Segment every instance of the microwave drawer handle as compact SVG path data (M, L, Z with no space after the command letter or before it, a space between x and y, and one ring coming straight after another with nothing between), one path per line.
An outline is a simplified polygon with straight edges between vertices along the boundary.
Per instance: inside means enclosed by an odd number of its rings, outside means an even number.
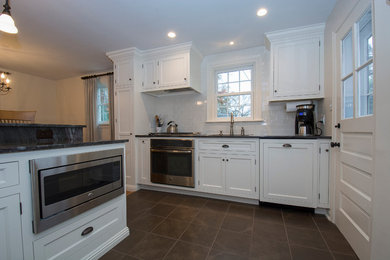
M173 153L183 153L188 154L192 153L192 150L176 150L160 149L151 149L151 152L158 152Z
M81 234L81 236L85 236L92 232L93 231L93 227L91 226L89 227L86 228L86 230L85 228Z
M286 148L291 148L293 146L290 144L283 144L283 147Z

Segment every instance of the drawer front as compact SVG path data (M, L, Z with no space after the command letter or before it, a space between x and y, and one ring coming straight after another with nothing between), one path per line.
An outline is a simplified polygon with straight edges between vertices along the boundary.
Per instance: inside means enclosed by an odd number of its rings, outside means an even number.
M18 162L11 162L7 163L0 163L0 189L12 186L20 184L19 183L19 175Z
M94 250L116 234L125 227L125 222L122 216L122 212L119 207L116 207L83 225L73 229L66 233L56 236L51 234L40 239L34 242L34 253L37 259L82 259Z
M239 152L252 153L256 152L257 141L226 141L220 140L212 141L206 140L208 141L199 141L198 145L198 149L201 150L210 151L214 151Z

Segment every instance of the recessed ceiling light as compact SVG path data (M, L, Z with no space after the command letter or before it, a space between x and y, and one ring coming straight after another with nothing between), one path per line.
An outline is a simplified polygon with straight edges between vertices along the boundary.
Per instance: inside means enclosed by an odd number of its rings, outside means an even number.
M259 17L264 16L268 13L268 10L265 8L260 8L257 12L257 16L261 16Z
M176 37L176 33L172 31L168 32L167 36L170 38L175 38Z
M236 43L234 41L230 41L229 44L230 45L234 45Z

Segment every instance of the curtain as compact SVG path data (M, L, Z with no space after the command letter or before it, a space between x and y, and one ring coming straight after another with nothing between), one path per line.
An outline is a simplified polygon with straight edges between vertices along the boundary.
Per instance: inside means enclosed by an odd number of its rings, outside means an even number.
M84 81L85 86L86 100L86 119L87 123L86 140L89 141L96 141L98 137L98 128L96 114L96 104L97 84L97 79L95 78L89 78Z
M109 78L108 82L109 100L110 105L109 109L110 127L111 139L114 140L115 138L115 128L114 109L114 78L113 74L112 74L108 76Z

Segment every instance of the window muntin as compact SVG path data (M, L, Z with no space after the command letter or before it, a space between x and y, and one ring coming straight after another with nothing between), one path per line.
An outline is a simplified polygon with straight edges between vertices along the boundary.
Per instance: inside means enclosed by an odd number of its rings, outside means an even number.
M216 78L216 115L217 118L229 118L231 113L238 118L253 118L253 112L252 100L253 96L253 67L247 67L243 68L234 68L229 70L217 71L215 76Z
M341 42L341 69L342 117L344 119L354 118L372 115L373 113L373 94L374 90L373 79L373 48L372 25L372 15L371 10L369 8L355 24L354 29L348 32Z
M96 106L97 125L109 124L110 120L109 115L109 95L108 86L106 85L98 79L97 81Z

